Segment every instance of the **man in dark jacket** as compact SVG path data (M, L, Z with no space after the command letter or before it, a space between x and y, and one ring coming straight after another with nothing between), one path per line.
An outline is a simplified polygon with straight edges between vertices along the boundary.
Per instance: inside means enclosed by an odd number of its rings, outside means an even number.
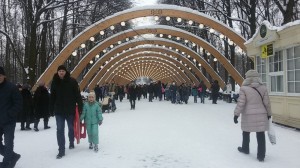
M17 114L22 110L22 98L20 93L15 85L7 81L3 67L0 67L0 143L0 153L3 157L4 155L3 161L0 165L1 168L13 168L18 160L19 160L21 156L13 151L14 143L14 133L15 131ZM3 145L3 141L4 139L4 143Z
M59 148L59 152L56 159L61 159L65 154L65 136L64 131L65 125L65 121L67 121L68 128L69 144L69 149L74 149L74 130L73 125L75 115L76 103L78 104L78 109L81 113L83 104L82 101L79 87L77 81L73 78L72 78L64 65L60 65L57 70L57 73L54 75L51 86L50 107L50 113L55 115L57 128L57 140Z

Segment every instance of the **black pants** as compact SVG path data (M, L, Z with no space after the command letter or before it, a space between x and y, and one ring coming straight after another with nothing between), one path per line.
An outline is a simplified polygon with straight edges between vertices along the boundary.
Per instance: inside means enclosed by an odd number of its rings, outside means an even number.
M131 109L135 109L135 99L130 99Z
M258 145L257 150L257 158L264 159L265 157L266 149L265 136L264 132L256 132L257 141ZM250 135L250 132L245 132L244 130L243 135L243 140L242 147L244 151L249 152Z
M43 119L44 123L44 128L48 127L48 123L49 119L48 117L44 117ZM38 128L38 123L39 125L40 118L36 118L34 124L34 128Z
M4 156L2 165L6 165L9 164L10 160L11 162L13 158L14 153L15 154L13 150L14 146L14 135L15 131L16 123L12 123L0 127L0 153L3 157ZM4 140L4 144L3 143L3 138ZM3 137L4 135L4 139ZM4 145L5 144L5 147Z

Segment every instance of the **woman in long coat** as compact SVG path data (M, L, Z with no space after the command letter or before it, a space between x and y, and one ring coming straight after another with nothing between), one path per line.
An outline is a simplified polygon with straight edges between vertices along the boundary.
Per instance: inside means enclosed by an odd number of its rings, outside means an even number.
M243 83L239 93L239 98L234 113L234 122L238 124L238 118L241 113L241 128L243 132L243 140L242 147L238 147L238 151L243 152L241 153L249 154L250 132L256 132L257 140L258 144L257 159L260 161L264 161L266 149L265 140L265 136L264 132L268 130L268 120L272 115L271 111L270 102L267 89L261 81L260 76L258 72L254 70L250 70L245 74L246 78Z
M36 90L34 96L34 105L35 109L34 114L35 118L34 129L35 131L39 131L38 126L40 119L43 118L44 120L44 129L49 129L48 123L50 115L49 108L49 101L50 95L47 89L44 85L44 83L40 83L38 88Z
M22 87L21 96L22 94L23 102L23 109L18 115L18 121L22 122L21 123L21 130L31 130L30 125L34 120L33 111L34 109L33 104L33 99L30 90L30 86L28 84L24 84ZM25 124L26 122L26 126L25 128Z

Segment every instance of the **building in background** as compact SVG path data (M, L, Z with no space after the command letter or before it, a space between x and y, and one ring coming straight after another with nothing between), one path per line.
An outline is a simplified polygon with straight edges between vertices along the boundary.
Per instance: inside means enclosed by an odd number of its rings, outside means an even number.
M273 114L273 120L278 123L297 128L300 128L300 55L300 20L286 24L281 27L272 27L269 22L265 21L263 23L252 38L245 43L247 50L247 55L252 58L255 63L255 68L261 75L262 81L268 86Z

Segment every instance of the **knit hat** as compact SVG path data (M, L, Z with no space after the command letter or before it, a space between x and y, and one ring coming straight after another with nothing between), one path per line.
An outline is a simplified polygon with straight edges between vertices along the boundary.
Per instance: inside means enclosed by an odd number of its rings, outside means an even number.
M60 65L57 69L57 71L62 70L63 70L67 72L67 70L65 66L64 65Z
M255 70L248 70L245 75L246 75L246 78L256 77L260 77L260 74Z
M3 67L0 66L0 74L5 76L5 72Z

